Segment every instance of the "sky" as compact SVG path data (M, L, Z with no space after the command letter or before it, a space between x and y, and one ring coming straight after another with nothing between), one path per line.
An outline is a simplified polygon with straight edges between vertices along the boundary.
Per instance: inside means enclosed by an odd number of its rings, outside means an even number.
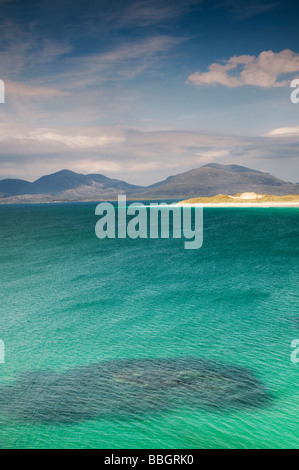
M270 173L287 181L299 182L299 105L291 102L291 81L299 78L299 1L281 0L109 0L0 0L0 79L5 83L5 103L0 103L0 178L19 178L33 181L39 177L65 168L81 173L100 173L136 184L151 184L172 175L210 163L238 164Z

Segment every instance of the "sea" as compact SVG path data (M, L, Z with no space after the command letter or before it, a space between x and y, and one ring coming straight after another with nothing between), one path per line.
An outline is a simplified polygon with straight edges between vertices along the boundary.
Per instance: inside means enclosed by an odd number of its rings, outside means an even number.
M295 208L203 208L203 246L198 249L184 249L184 240L179 238L159 239L98 239L95 234L97 202L75 203L0 205L1 267L0 339L2 350L0 369L0 449L55 448L144 449L295 448L299 447L299 365L295 339L299 339L298 256L299 210Z

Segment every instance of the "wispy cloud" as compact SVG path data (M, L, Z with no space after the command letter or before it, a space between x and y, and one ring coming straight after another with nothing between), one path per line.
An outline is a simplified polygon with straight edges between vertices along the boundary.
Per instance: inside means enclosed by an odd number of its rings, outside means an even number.
M264 136L268 137L290 137L294 136L299 138L299 126L295 126L291 127L283 127L275 129L269 132Z
M8 95L12 95L12 97L16 97L43 98L49 98L69 95L69 93L55 89L46 87L29 85L22 83L6 80L5 83L6 92Z
M269 1L251 0L250 2L247 0L224 0L219 3L219 7L223 7L237 20L243 20L271 11L279 5L279 2Z
M39 152L44 153L45 149L44 144L48 152L50 146L61 148L63 150L77 149L82 151L92 149L96 149L113 144L118 144L124 141L121 131L101 128L88 128L82 129L74 128L68 129L38 128L33 128L28 126L24 126L4 124L0 124L0 145L6 145L20 150L25 143L27 150L32 144Z
M291 105L288 94L277 93L277 88L289 84L293 75L299 73L299 56L296 52L296 24L289 10L280 8L283 25L277 33L270 13L276 6L276 0L254 1L240 0L120 0L70 0L0 1L3 13L0 19L1 38L0 51L0 78L6 82L7 99L5 105L0 107L0 154L1 176L36 177L65 167L82 172L104 172L119 177L125 175L133 182L155 182L159 178L213 161L242 164L270 171L276 161L282 171L293 176L294 162L298 155L296 106ZM222 85L225 89L209 92L205 96L192 87L183 86L188 75L188 83L197 87ZM267 36L262 39L255 34L261 22L255 17L269 11L264 17ZM229 88L244 87L240 103L232 102ZM257 93L248 87L252 85L267 90L264 101L262 90ZM263 50L271 44L279 50ZM237 45L231 39L233 35L240 40ZM246 55L239 52L245 44ZM286 39L283 30L291 32ZM290 48L283 50L287 40ZM266 136L255 135L269 131ZM228 60L218 61L222 56Z
M232 88L247 85L251 85L264 88L280 87L290 85L290 80L280 78L291 73L299 72L299 54L287 49L277 53L270 51L263 51L258 56L248 55L233 56L222 64L220 63L213 63L208 68L208 72L195 72L188 77L187 83L197 86L201 86L206 85L210 86L221 85Z
M56 171L66 167L83 173L102 172L137 183L151 183L175 173L181 172L214 161L222 163L237 163L259 169L267 168L271 161L283 171L287 159L290 167L296 168L299 148L299 139L278 139L274 133L264 136L250 136L225 135L218 133L189 132L182 130L141 131L137 129L118 126L106 127L48 128L36 128L27 125L3 124L0 127L0 160L3 176L25 177L31 179L45 173Z
M187 0L183 1L179 0L163 0L163 2L156 0L140 0L132 2L121 2L115 10L114 12L105 12L100 14L99 17L105 24L114 29L131 28L143 28L157 26L165 26L179 19L191 11L193 7L204 2L206 0Z
M66 72L60 75L68 80L74 85L78 84L82 87L82 84L89 85L95 83L99 84L108 80L131 79L139 75L153 66L156 61L162 60L166 53L185 39L164 35L156 35L143 38L139 41L128 41L117 46L106 52L96 53L79 57L67 59L65 62Z
M30 25L20 23L13 20L5 19L7 20L0 20L1 34L0 57L1 73L4 78L14 78L25 70L27 74L31 71L37 71L41 74L41 70L38 70L41 66L57 60L65 56L73 51L73 47L69 41L64 40L60 41L56 39L51 39L44 37L40 31L38 31L34 22Z

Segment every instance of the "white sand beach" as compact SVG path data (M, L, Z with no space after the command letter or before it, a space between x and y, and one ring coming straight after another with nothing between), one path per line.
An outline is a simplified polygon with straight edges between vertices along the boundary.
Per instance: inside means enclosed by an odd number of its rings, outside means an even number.
M176 204L180 207L183 206L189 206L194 207L198 206L209 207L231 207L244 208L242 207L251 208L272 208L270 207L284 208L288 207L293 208L299 208L299 195L275 196L276 195L259 194L252 192L246 192L233 195L224 195L220 194L212 197L206 197L194 198L182 201Z
M247 208L252 207L257 208L261 208L282 207L280 208L286 207L299 208L299 202L295 202L281 203L277 202L267 203L244 203L246 202L240 203L190 203L180 202L176 204L176 205L180 207L185 206L195 207L198 206L219 208L226 207L236 207L241 208L245 207Z

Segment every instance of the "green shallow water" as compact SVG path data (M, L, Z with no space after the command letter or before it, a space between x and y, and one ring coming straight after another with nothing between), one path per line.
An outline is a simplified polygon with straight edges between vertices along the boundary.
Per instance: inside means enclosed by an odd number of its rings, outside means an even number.
M183 240L100 240L95 237L95 203L13 206L0 206L1 246L1 303L0 338L5 342L6 362L0 365L0 448L294 448L299 446L299 365L291 362L291 341L299 337L298 284L298 253L299 211L295 209L204 209L204 244L200 250L183 250Z

